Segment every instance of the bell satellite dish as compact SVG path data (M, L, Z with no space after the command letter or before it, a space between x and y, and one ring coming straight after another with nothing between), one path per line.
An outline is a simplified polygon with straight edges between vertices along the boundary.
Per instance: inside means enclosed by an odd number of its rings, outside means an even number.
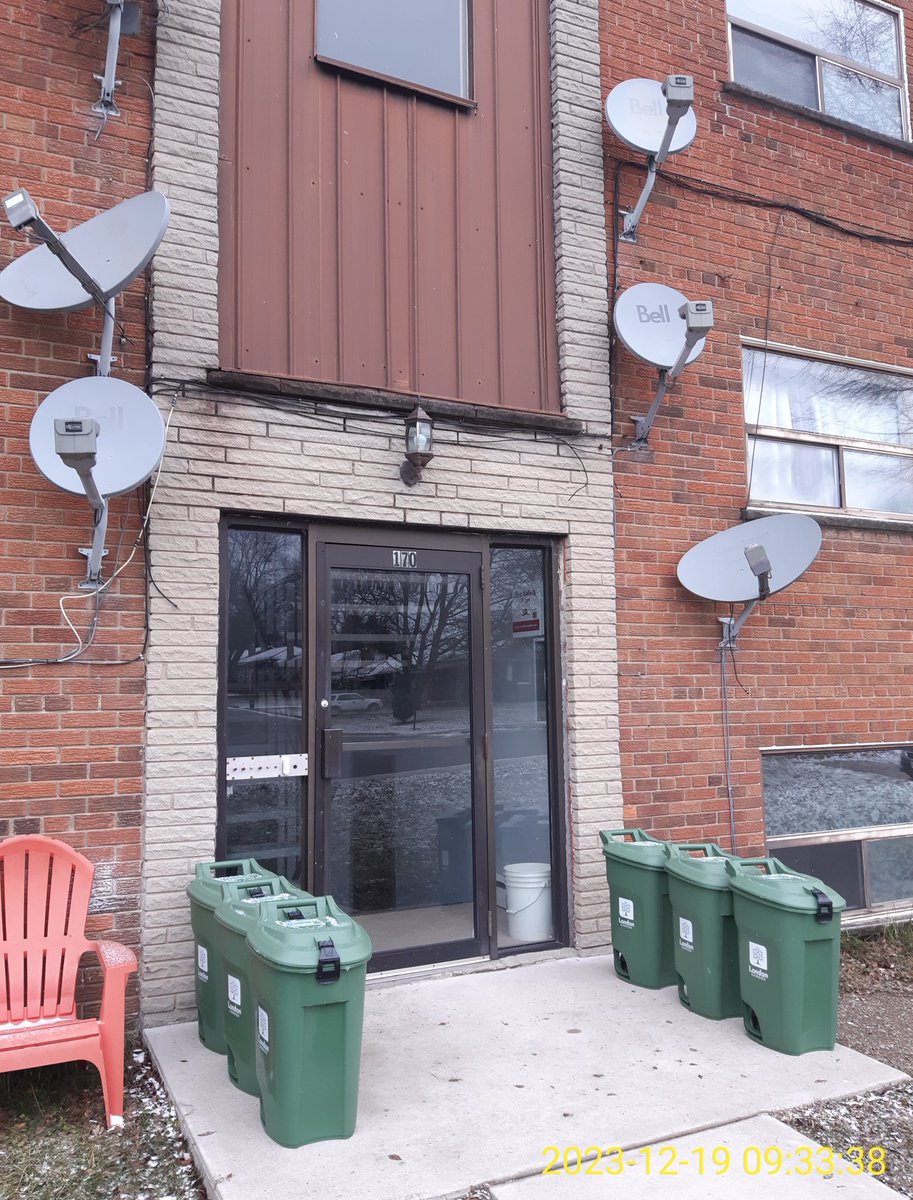
M66 491L82 496L86 494L84 483L74 467L66 464L55 446L55 422L97 422L97 447L92 472L96 488L102 497L115 496L134 489L150 477L161 460L165 445L165 427L160 411L150 397L138 388L118 378L90 376L69 382L52 392L38 407L31 422L29 440L31 454L39 470L48 481Z
M687 306L689 302L686 296L671 287L653 283L641 283L630 287L620 294L615 304L613 320L616 333L626 348L638 358L663 370L671 371L683 355L688 337ZM703 351L706 334L693 341L681 367L695 360Z
M652 156L659 155L669 124L669 99L663 89L668 85L650 79L634 78L617 84L608 95L605 104L605 114L608 125L617 138L632 150ZM679 116L666 152L675 153L690 146L696 136L697 124L693 109L689 107ZM670 76L669 79L686 79L686 76Z
M743 523L715 534L691 548L681 559L677 568L678 579L689 592L707 600L728 603L743 603L747 606L736 620L724 619L726 630L723 646L731 645L756 604L791 585L810 567L819 552L822 536L819 524L808 515L784 513Z
M54 240L98 287L99 294L93 294L46 244L37 247L13 261L0 274L0 298L16 306L33 310L69 312L115 297L139 275L151 260L167 229L169 210L167 198L158 191L150 191L131 198L71 229ZM3 201L12 218L20 198L30 202L27 191L22 190ZM21 225L33 225L41 219L36 215Z

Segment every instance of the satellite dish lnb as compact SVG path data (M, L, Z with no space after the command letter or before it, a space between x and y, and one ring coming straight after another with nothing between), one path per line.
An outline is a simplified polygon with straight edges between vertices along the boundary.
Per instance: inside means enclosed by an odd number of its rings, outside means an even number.
M680 560L676 572L679 580L689 592L705 599L726 603L742 603L746 606L737 619L723 618L725 633L721 648L732 647L745 621L759 601L788 587L804 573L816 558L822 541L821 526L812 518L803 514L783 513L743 523L715 534L694 546Z
M691 75L671 74L662 82L640 78L627 80L614 87L604 103L607 123L616 137L631 149L647 155L648 176L637 204L631 212L625 214L621 236L623 240L635 242L638 224L655 182L656 172L668 156L690 146L696 134L697 124L693 110L694 84Z
M660 379L658 391L646 416L634 419L637 444L645 444L669 381L675 379L687 365L697 359L703 350L706 338L713 326L713 306L711 301L692 301L671 287L653 283L635 284L621 293L615 303L613 317L615 331L623 344L635 356L659 369Z
M95 514L92 548L81 551L88 557L87 578L83 587L98 588L108 516L108 498L131 490L147 480L161 461L165 444L165 426L156 404L140 389L118 378L91 376L66 383L46 397L33 415L29 437L30 452L39 470L48 481L70 493L86 496Z

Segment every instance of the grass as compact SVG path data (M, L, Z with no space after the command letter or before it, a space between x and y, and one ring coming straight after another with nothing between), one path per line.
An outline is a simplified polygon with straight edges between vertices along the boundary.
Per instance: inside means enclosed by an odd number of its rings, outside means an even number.
M144 1051L139 1049L128 1053L125 1081L125 1128L108 1131L105 1124L100 1081L96 1070L82 1063L0 1074L0 1200L202 1200L204 1195L171 1105Z
M898 980L913 980L913 922L891 923L883 928L855 932L849 931L842 933L841 948L844 960L866 970L889 970Z

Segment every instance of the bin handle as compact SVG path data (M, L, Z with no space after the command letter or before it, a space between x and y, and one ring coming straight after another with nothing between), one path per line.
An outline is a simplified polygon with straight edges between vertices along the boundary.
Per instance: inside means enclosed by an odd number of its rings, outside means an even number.
M341 970L341 960L332 938L322 940L318 940L317 945L319 953L318 958L316 980L317 984L331 984L340 980Z
M740 873L743 866L752 866L761 868L760 873L771 875L776 874L771 865L775 860L768 857L756 857L754 858L726 859L726 869L729 874L736 875Z
M205 870L210 878L214 879L253 874L258 865L252 858L242 860L225 860L197 865L198 874Z
M621 836L630 836L632 841L637 842L656 842L657 840L646 833L643 829L637 828L626 828L622 829L600 831L599 836L604 846L608 846L614 843L616 839Z
M701 852L701 856L705 858L716 857L708 852L709 847L715 844L709 843L685 843L681 844L673 843L664 843L665 855L670 858L674 856L677 851L692 852L697 851Z
M817 905L817 911L815 917L817 923L827 923L833 920L833 900L825 893L820 889L813 887L809 890Z

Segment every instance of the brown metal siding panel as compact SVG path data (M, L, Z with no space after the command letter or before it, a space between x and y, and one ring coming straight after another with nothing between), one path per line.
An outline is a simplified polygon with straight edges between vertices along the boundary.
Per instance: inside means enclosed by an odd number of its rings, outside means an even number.
M415 132L415 101L388 91L385 95L385 246L386 274L385 319L387 342L387 368L385 386L392 390L412 391L416 389L417 370L416 303L414 259L415 197L413 164Z
M501 309L501 337L503 405L534 411L541 408L539 361L542 351L538 318L541 299L538 274L539 239L535 220L538 191L541 185L537 117L534 107L536 71L533 4L530 22L517 22L511 31L509 64L506 49L499 56L497 113L501 199L498 221ZM513 4L498 4L497 8L508 22Z
M225 5L224 159L236 182L223 187L222 358L225 369L391 389L528 410L557 411L552 243L546 0L519 6L499 0L474 0L473 47L476 111L461 109L321 67L313 61L313 0L263 5L237 0Z
M474 11L473 34L473 56L477 111L460 124L459 177L458 181L460 225L458 237L460 344L462 399L481 404L501 404L498 293L498 246L493 215L497 211L498 193L494 137L495 129L494 107L495 53L492 7L477 4Z
M289 192L288 161L289 96L287 47L289 16L288 0L274 0L269 6L270 20L264 20L260 5L241 3L238 35L240 100L238 125L239 153L235 163L238 174L238 276L235 283L240 307L238 365L244 371L289 374L288 324L289 286L288 253ZM247 103L246 95L255 83L257 103Z
M464 114L439 104L416 125L416 234L414 252L417 269L417 342L419 367L418 390L426 395L458 396L458 280L456 246L457 228L456 198L457 194L454 146L454 124L465 121Z
M335 380L339 372L337 325L337 259L336 98L334 89L322 90L315 95L308 82L314 18L309 4L295 3L292 8L288 39L290 52L289 91L290 131L289 154L289 268L291 281L289 311L289 356L291 377Z
M238 147L237 113L241 92L238 81L237 7L229 3L224 8L222 20L222 51L220 65L220 88L223 99L220 116L220 144L218 178L218 201L221 233L219 251L219 334L222 361L238 363L237 333L240 316L238 309L239 292L236 286L238 275L238 257L237 237L239 226L237 214L237 181L236 158Z

